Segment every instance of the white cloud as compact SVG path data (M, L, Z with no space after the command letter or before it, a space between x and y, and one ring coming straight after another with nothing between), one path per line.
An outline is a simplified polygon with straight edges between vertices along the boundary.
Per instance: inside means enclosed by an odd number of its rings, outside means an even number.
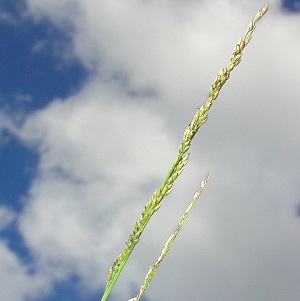
M1 297L3 300L7 300L22 301L28 298L45 296L50 289L49 285L49 281L46 281L45 275L35 274L37 275L32 275L28 272L28 268L20 262L19 258L12 253L5 243L1 239L0 244L0 267L1 265L0 274L0 285Z
M15 220L16 216L16 215L13 211L8 208L4 206L0 206L0 230L4 229L5 228Z
M29 7L33 14L45 15L58 24L68 19L76 23L73 37L75 52L86 65L94 65L98 72L78 94L65 100L54 100L47 108L29 116L18 135L40 152L39 174L32 184L24 211L20 219L20 229L37 260L40 269L47 271L58 280L74 272L81 276L85 285L94 290L104 285L108 266L118 254L149 195L160 183L175 154L184 128L189 122L196 107L204 101L210 85L216 74L227 62L234 44L244 33L250 20L258 8L265 4L260 1L126 1L38 1L30 0ZM300 15L292 16L280 14L278 1L271 1L269 11L260 23L245 53L241 64L233 73L213 108L208 121L193 143L191 162L169 198L150 224L115 289L115 300L130 298L131 284L142 280L149 266L172 230L204 174L213 168L213 175L204 193L165 262L150 287L148 294L150 299L171 300L295 300L299 294L299 220L295 213L295 207L299 201L299 94L298 51L300 44L296 30ZM152 97L133 96L132 91L141 92L146 88L154 90Z
M39 264L43 266L47 265L55 277L66 277L66 274L76 272L86 277L85 284L95 289L99 287L99 273L105 279L107 266L112 262L111 253L115 246L120 250L133 223L127 220L136 217L144 204L139 201L147 199L153 188L153 183L159 183L161 176L167 169L165 158L172 155L171 143L161 118L137 103L133 103L118 92L117 88L112 89L100 86L91 98L90 92L92 88L88 89L89 96L85 95L86 91L66 101L57 100L46 109L31 116L24 125L20 134L23 140L37 146L40 156L39 176L32 185L25 210L20 223L22 232L29 246L37 256ZM101 266L105 266L105 272L101 271ZM118 102L122 98L123 104Z

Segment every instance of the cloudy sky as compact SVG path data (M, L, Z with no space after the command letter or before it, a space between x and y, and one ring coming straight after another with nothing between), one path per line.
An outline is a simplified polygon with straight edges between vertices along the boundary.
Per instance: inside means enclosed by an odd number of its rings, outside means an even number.
M148 198L159 187L174 159L184 131L198 106L204 103L212 82L221 68L227 65L234 45L246 32L248 24L265 1L212 0L84 0L0 0L0 299L12 301L95 301L100 299L106 283L108 269L121 250ZM111 294L109 301L126 301L136 294L150 265L156 260L164 243L172 232L203 178L211 170L211 179L146 293L144 300L229 301L275 301L298 300L300 293L300 159L300 111L299 94L300 2L269 0L269 12L258 24L251 43L247 46L241 63L233 72L210 111L208 122L199 131L192 144L190 162L159 210L150 222Z

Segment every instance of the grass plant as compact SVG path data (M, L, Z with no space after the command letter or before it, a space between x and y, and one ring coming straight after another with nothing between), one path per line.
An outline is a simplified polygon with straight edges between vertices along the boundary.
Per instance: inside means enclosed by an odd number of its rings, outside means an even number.
M208 112L216 98L217 98L221 89L230 76L231 71L240 63L245 46L250 42L254 30L255 30L257 21L261 19L268 9L268 4L257 12L254 18L250 23L247 31L245 35L235 46L228 65L219 72L214 81L208 94L207 101L197 109L195 114L192 120L184 132L182 141L179 147L177 155L161 186L155 191L146 205L140 217L136 222L132 233L129 237L122 252L115 260L112 267L109 270L108 278L104 294L103 295L101 301L105 301L109 295L119 276L134 248L139 241L141 235L154 213L160 208L162 200L171 192L175 181L183 171L189 159L189 155L188 151L191 145L192 140L199 129L207 120L208 116ZM181 219L175 231L167 241L163 249L161 254L148 272L137 296L130 300L138 301L141 297L154 275L157 269L168 252L172 243L177 236L190 211L194 205L198 197L204 188L210 175L210 173L202 182L200 188L195 194L193 199Z

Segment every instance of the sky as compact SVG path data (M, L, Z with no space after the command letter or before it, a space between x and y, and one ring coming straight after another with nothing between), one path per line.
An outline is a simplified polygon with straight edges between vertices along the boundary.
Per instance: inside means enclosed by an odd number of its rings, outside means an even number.
M100 301L105 285L109 268L122 249L148 199L161 184L176 155L184 130L191 120L198 106L204 103L211 85L219 70L227 65L234 45L245 33L249 23L259 9L265 5L264 1L208 0L132 0L128 1L112 0L52 0L0 0L0 299L14 301ZM161 209L153 216L109 297L109 301L126 301L136 295L150 266L154 263L200 184L202 178L212 171L210 180L145 294L143 300L229 301L298 300L300 293L300 180L299 97L300 1L269 1L268 13L260 20L240 63L231 75L209 113L208 121L200 129L192 143L189 163L174 185L173 191L162 203Z

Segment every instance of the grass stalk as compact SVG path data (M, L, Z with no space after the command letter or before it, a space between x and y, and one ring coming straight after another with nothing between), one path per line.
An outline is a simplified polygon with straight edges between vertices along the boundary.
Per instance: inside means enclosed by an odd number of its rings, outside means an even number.
M232 70L240 63L245 46L250 42L258 20L260 20L269 7L267 5L256 13L255 17L250 23L247 31L245 35L235 46L229 62L225 68L221 69L210 89L206 103L198 108L191 122L184 132L182 142L179 147L176 158L159 189L155 191L146 205L140 217L136 222L134 226L133 232L129 237L122 252L115 260L113 265L109 270L108 278L104 294L103 295L101 301L105 301L110 293L134 248L139 241L141 235L153 214L160 208L161 202L172 190L173 185L175 181L182 172L189 159L188 151L195 135L199 129L206 121L208 117L208 112L216 98L217 98L221 89L230 76Z

